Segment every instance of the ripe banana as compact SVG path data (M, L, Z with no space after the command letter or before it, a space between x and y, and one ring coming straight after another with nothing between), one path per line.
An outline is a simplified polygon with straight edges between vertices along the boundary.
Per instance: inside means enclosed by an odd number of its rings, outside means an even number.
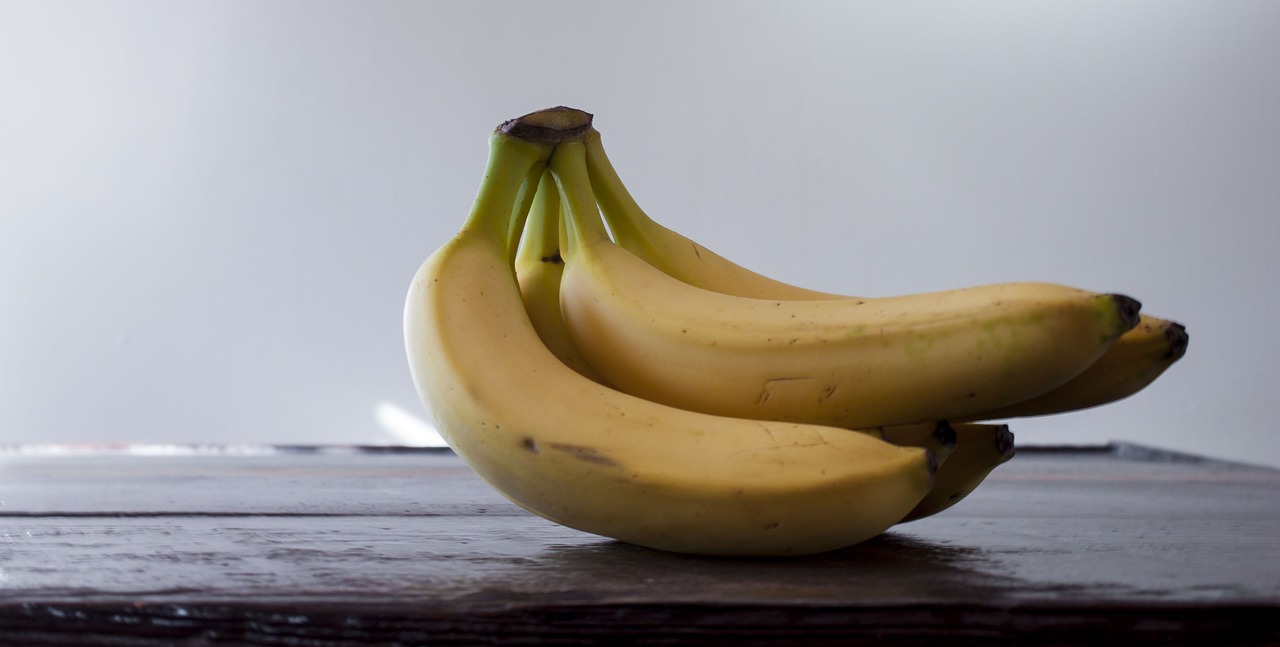
M590 181L601 211L617 244L664 272L686 283L712 291L752 298L783 300L827 300L853 297L812 290L772 279L737 264L651 219L632 197L610 161L601 141L601 134L593 128L584 137ZM1128 397L1150 384L1186 352L1187 338L1184 326L1143 314L1139 324L1127 332L1088 369L1068 382L1028 401L994 411L982 412L967 416L974 420L1053 414L1106 404Z
M515 270L526 311L537 333L549 350L563 362L583 376L601 384L606 384L606 380L588 363L574 344L561 316L559 291L564 265L560 252L561 215L559 190L549 172L544 172L536 185L536 190L524 192L534 196L523 226L523 233L515 259ZM513 234L519 234L518 230L512 229ZM516 215L513 222L521 219Z
M919 504L932 483L933 459L927 450L895 446L866 434L820 426L729 418L686 411L643 400L602 386L571 370L546 348L527 315L511 261L513 219L522 184L536 182L554 147L551 169L563 166L561 141L579 135L591 115L563 108L554 117L538 113L504 124L491 136L488 168L470 214L459 233L427 258L414 276L405 305L405 339L412 379L445 440L479 475L519 506L566 526L657 549L716 555L789 555L815 553L855 544L883 532Z
M972 415L969 419L982 420L1049 415L1094 407L1123 399L1145 388L1185 354L1189 338L1184 326L1178 323L1142 314L1137 326L1125 334L1096 362L1074 379L1048 392L1021 402Z
M716 293L679 281L614 243L600 218L587 169L584 144L570 140L557 147L558 163L550 167L561 189L568 239L565 270L561 284L561 311L575 344L594 368L619 390L672 406L719 415L823 424L854 429L958 418L1034 397L1080 374L1137 321L1138 301L1047 283L1014 283L880 299L762 300Z
M812 290L778 281L737 264L653 220L639 206L626 188L603 148L599 131L593 128L586 133L583 140L587 149L586 158L591 185L602 213L616 242L622 247L666 273L692 285L709 290L748 298L798 300L844 299L849 297Z
M939 466L935 476L935 486L915 508L902 519L904 523L936 514L951 507L974 491L995 468L1011 459L1014 454L1014 437L1006 424L955 423L950 425L954 439L954 448ZM904 426L883 429L885 440L901 445L922 447L934 445L938 431L930 431L929 425Z

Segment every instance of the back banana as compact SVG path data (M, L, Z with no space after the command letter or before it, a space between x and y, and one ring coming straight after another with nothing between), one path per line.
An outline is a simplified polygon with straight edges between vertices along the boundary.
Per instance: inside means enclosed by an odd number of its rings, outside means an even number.
M903 523L931 516L950 508L973 492L995 468L1011 460L1015 454L1014 437L1006 424L957 423L953 424L939 423L950 428L955 443L945 462L940 464L935 477L935 486L915 508L902 519ZM885 428L883 432L885 439L899 445L925 447L934 445L938 431L929 429L931 425Z
M752 299L714 292L679 281L614 243L601 220L587 169L585 145L570 140L557 147L558 163L550 167L561 189L569 242L561 288L561 311L576 346L599 373L620 390L672 406L720 415L862 428L959 418L1037 396L1079 375L1136 322L1139 304L1133 299L1044 283L1014 283L881 299L779 300Z
M785 300L820 300L853 298L792 285L760 274L739 265L655 221L647 215L630 194L607 155L598 131L591 129L584 137L590 181L604 218L618 244L660 270L686 283L716 292L754 298ZM1139 325L1127 332L1086 371L1066 383L1032 399L997 411L974 413L970 417L977 420L1060 413L1113 402L1132 395L1150 384L1185 353L1187 337L1184 326L1143 314ZM1160 328L1170 339L1163 343L1149 332ZM1167 353L1151 349L1161 344L1172 349Z
M1125 334L1096 362L1074 379L1048 392L1021 402L971 415L972 420L991 420L1004 418L1041 416L1079 410L1111 403L1128 397L1147 387L1185 354L1188 342L1188 334L1182 324L1142 314L1137 326Z

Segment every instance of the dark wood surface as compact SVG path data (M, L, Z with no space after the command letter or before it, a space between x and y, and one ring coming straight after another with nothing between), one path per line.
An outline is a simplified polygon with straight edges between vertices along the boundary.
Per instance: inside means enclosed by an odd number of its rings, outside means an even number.
M1024 449L968 499L941 515L896 527L878 539L832 554L796 559L707 559L655 552L563 528L526 513L493 492L448 451L329 447L257 448L154 448L148 452L87 448L0 448L0 645L274 645L575 643L668 644L1074 644L1105 639L1133 644L1280 644L1280 470L1210 461L1125 445L1098 448Z

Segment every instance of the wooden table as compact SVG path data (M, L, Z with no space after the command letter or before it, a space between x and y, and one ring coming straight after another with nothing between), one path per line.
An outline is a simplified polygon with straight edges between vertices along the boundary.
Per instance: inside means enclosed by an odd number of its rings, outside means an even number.
M642 549L560 527L519 510L492 491L449 451L338 447L236 448L0 448L0 645L270 645L578 643L685 644L1079 644L1103 639L1127 644L1280 644L1280 471L1204 460L1126 445L1091 448L1028 448L994 474L977 493L945 514L901 526L863 545L814 558L758 560L696 558Z

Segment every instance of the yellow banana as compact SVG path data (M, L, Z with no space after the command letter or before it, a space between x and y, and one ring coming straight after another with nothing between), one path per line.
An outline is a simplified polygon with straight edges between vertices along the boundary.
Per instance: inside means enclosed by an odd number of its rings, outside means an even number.
M969 416L971 420L982 420L1049 415L1099 406L1125 398L1145 388L1185 354L1189 336L1181 324L1151 316L1143 315L1135 328L1127 332L1096 362L1075 378L1051 391L1024 401Z
M619 390L673 406L720 415L863 428L957 418L1034 397L1077 376L1137 321L1138 301L1047 283L1013 283L880 299L780 300L752 299L713 292L679 281L614 243L601 220L589 179L583 142L563 142L550 168L561 189L569 242L561 285L561 311L575 344L594 368Z
M895 446L866 434L820 426L729 418L681 410L633 397L597 384L569 368L547 349L528 318L511 262L512 215L523 183L536 182L555 142L574 136L591 117L579 111L550 118L538 113L515 122L552 123L550 134L505 124L491 136L489 165L471 212L458 234L429 256L414 276L405 305L405 342L411 373L420 395L446 441L480 476L517 504L548 519L576 529L662 550L719 555L789 555L821 552L855 544L885 531L918 503L931 486L933 461L928 450Z
M708 290L750 298L796 300L846 299L851 297L812 290L779 281L739 265L653 220L638 205L626 188L603 148L599 132L593 128L586 133L583 140L587 148L586 157L591 186L614 238L619 245L663 271L685 282Z
M636 203L607 156L598 131L591 128L584 137L590 181L602 213L617 244L668 274L686 283L717 292L752 298L787 300L821 300L858 297L843 296L793 285L759 274L737 264L653 220ZM1127 332L1088 369L1068 382L1028 401L995 411L981 412L969 417L975 420L1053 414L1105 404L1127 397L1146 387L1186 352L1187 336L1184 326L1143 314L1139 324Z
M526 191L534 196L527 218L523 224L523 233L515 260L515 270L526 311L539 336L551 352L567 365L585 377L602 384L607 382L589 364L574 344L561 317L559 290L564 263L560 253L561 246L560 235L561 230L560 197L554 180L548 172L544 171L534 191Z
M915 508L902 519L904 523L936 514L951 507L974 491L995 468L1011 459L1014 454L1014 437L1006 424L955 423L950 425L955 443L945 462L939 465L935 478L935 486ZM936 444L937 430L931 431L929 425L884 428L883 435L890 442L906 446L928 447Z

